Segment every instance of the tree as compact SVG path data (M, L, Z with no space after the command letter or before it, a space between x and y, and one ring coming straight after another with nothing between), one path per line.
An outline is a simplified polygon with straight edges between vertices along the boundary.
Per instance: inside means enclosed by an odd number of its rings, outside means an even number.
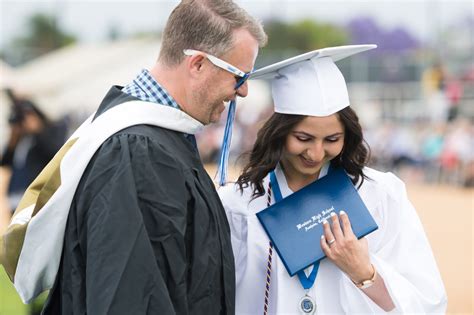
M28 29L26 35L15 38L12 42L12 50L17 52L17 56L21 56L21 60L18 60L14 63L23 62L32 59L64 46L74 43L77 39L72 35L67 33L61 29L55 17L39 13L31 16L28 21Z
M330 24L319 23L313 20L308 19L289 24L276 20L268 21L265 25L265 29L268 35L269 40L268 44L262 51L263 59L266 59L266 63L282 59L300 53L326 47L344 45L349 42L348 34L343 28Z

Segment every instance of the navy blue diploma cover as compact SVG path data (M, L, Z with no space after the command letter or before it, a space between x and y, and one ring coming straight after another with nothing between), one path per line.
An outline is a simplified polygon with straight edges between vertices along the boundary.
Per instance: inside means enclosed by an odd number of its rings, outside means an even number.
M323 219L330 219L330 213L344 210L349 217L354 234L360 238L376 230L378 227L359 195L345 171L340 168L332 170L325 176L256 214L258 218L278 253L288 272L292 276L325 257L320 245L320 239L323 234Z

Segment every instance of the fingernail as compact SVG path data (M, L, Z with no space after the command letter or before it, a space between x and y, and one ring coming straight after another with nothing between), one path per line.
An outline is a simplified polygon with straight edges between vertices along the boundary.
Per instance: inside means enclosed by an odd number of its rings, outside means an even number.
M340 213L340 215L345 215L346 214L345 211L341 210Z
M323 220L323 224L328 224L328 222L325 218L325 220Z
M335 212L331 212L330 215L332 217L333 217L337 214Z
M321 239L324 240L325 238L325 236L323 235L321 235Z

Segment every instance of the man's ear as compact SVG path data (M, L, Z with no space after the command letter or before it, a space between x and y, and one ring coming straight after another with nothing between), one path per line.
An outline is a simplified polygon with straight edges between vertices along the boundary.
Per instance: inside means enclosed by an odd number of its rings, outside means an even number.
M187 58L186 65L190 74L193 76L196 75L200 75L204 68L205 64L204 64L206 57L205 57L201 55L197 54Z

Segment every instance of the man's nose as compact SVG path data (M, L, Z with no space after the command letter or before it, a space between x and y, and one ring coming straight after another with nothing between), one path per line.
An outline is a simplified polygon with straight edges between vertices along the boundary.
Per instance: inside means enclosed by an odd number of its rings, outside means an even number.
M246 97L248 94L248 83L246 80L236 91L237 95L241 97Z

